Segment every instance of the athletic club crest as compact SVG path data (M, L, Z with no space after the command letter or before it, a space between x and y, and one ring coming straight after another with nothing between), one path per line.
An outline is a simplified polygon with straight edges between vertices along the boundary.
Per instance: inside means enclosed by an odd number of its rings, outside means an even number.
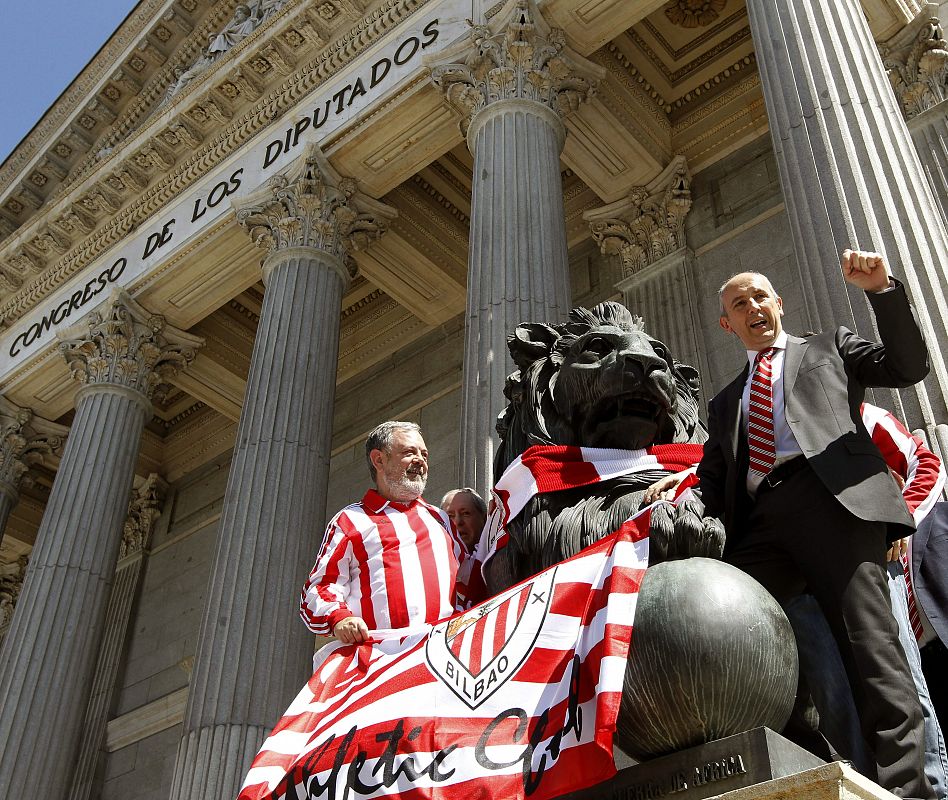
M427 662L435 675L472 709L480 705L514 675L533 649L549 608L556 569L549 569L532 580L488 600L467 612L434 627L426 645Z

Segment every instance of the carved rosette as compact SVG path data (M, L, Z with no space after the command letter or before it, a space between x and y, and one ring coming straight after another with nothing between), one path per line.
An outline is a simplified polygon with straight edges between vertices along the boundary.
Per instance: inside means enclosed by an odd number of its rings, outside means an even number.
M32 481L29 471L31 467L43 461L46 456L60 454L69 429L37 416L29 409L19 407L0 396L0 487L7 485L15 491L23 485L29 485Z
M583 213L603 254L621 256L624 276L628 277L646 268L655 261L686 246L684 230L685 218L692 205L690 186L691 178L684 155L675 157L666 169L647 186L634 187L626 198L604 207Z
M474 25L467 37L446 50L444 58L453 61L431 67L431 78L443 93L447 102L462 115L461 128L465 137L474 115L492 103L507 99L529 100L540 103L564 117L576 110L583 101L591 97L603 75L601 69L567 47L564 32L545 23L533 0L516 0L493 26Z
M351 251L365 249L386 231L389 223L397 214L396 210L359 192L355 180L341 177L332 167L315 145L310 145L304 155L284 174L277 175L237 207L237 222L247 229L254 243L273 254L294 248L315 248L332 256L345 266L349 278L354 276L355 268L349 257Z
M948 98L948 44L945 40L939 19L935 17L925 17L919 19L881 48L882 59L896 97L906 119L909 120Z
M156 473L151 473L140 487L133 491L128 513L124 526L119 558L125 558L139 553L148 547L155 522L161 514L161 507L167 488L165 481Z
M22 589L29 560L29 556L25 554L20 556L16 562L0 566L0 638L5 634L11 623L17 600Z
M123 387L138 393L149 401L162 397L169 387L169 383L175 374L189 365L204 341L167 324L162 316L150 314L122 290L117 290L104 308L90 313L85 320L59 334L61 351L75 379L88 386L108 384Z

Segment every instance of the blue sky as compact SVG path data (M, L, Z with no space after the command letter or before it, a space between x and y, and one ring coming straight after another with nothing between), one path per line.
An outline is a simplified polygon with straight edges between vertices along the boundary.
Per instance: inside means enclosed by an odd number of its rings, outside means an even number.
M0 104L0 164L4 160L106 41L136 4L136 0L4 0L0 28Z

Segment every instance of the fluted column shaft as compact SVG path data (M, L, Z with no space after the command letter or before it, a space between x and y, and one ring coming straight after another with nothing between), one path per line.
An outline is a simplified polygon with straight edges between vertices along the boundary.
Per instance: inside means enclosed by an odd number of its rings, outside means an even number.
M161 317L150 315L121 290L107 303L105 313L95 312L63 335L60 349L76 377L86 384L76 395L76 413L31 555L26 577L0 659L0 784L6 797L65 797L69 787L103 629L109 590L115 570L143 427L152 412L151 396L165 390L169 377L192 360L201 340L167 326Z
M948 303L944 292L948 282L948 237L857 0L748 0L747 6L781 181L798 261L803 295L808 298L809 326L820 330L844 324L871 338L874 324L865 299L859 292L847 290L838 265L840 251L853 246L885 253L894 274L905 282L929 345L932 370L926 382L890 398L912 427L932 428L947 419L948 375L943 350L948 341Z
M572 302L559 157L567 134L562 120L590 96L605 72L569 48L563 30L548 26L534 0L514 0L487 24L477 25L443 52L440 64L431 68L432 79L444 94L447 103L461 113L461 129L474 156L461 423L460 469L463 483L485 493L493 486L492 468L497 414L503 409L505 380L514 368L505 340L522 321L557 322L565 320Z
M522 321L563 322L571 306L570 280L559 156L566 132L560 119L547 107L529 100L508 99L491 104L474 118L468 137L474 157L461 426L461 483L483 492L491 486L495 420L505 404L503 390L506 377L515 369L507 349L506 338Z
M354 181L339 176L315 147L289 170L250 196L237 212L238 221L270 252L263 264L265 291L221 519L218 545L208 590L171 794L177 800L235 797L252 760L265 737L311 673L314 639L299 619L300 589L316 556L322 532L328 481L342 294L352 274L348 253L379 237L395 211L357 192Z
M932 189L935 201L944 221L948 223L948 99L908 121L908 127L925 175Z
M79 753L73 770L69 800L86 800L94 795L97 788L97 769L102 757L107 724L121 664L134 603L145 564L145 552L148 546L154 521L159 515L158 504L166 486L156 473L152 473L142 487L135 492L125 522L118 564L109 594L104 633L91 683L90 697L84 716Z
M317 249L280 262L269 274L221 519L218 549L197 650L172 798L234 798L250 762L282 711L309 676L314 641L298 618L299 591L318 548L326 499L343 279Z
M87 388L78 402L73 425L38 533L16 612L0 658L0 770L0 783L9 797L64 797L69 786L93 670L101 640L107 600L114 572L145 416L145 405L127 392L104 385Z

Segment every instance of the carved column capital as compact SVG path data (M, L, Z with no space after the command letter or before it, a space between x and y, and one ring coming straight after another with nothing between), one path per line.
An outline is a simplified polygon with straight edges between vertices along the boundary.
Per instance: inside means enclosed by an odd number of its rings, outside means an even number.
M541 15L534 0L513 0L492 24L473 26L467 37L447 49L439 64L431 67L431 78L443 93L447 102L462 115L461 131L466 136L476 114L496 102L504 100L535 101L563 117L576 110L583 101L591 97L604 74L602 69L569 48L563 30L549 27Z
M28 485L32 480L29 471L32 466L41 462L46 455L60 454L68 432L67 428L37 416L29 409L20 407L0 396L0 490L8 486L15 494L22 485Z
M151 473L140 487L133 491L129 507L128 516L124 524L123 534L119 558L124 558L141 553L149 544L155 522L161 513L161 506L168 488L166 482L156 473Z
M628 277L645 269L654 262L686 246L683 222L692 205L690 173L684 155L675 157L662 173L646 186L633 187L626 198L598 209L587 211L583 216L588 223L592 234L604 255L621 255L623 275Z
M30 556L23 554L14 562L0 566L0 640L9 627L18 598L22 588Z
M397 214L396 210L358 191L356 181L339 175L315 145L310 145L305 154L292 165L287 172L276 176L236 206L237 222L247 229L255 244L266 249L270 254L264 267L265 276L275 257L282 259L288 251L301 248L316 249L330 257L330 261L341 273L345 281L354 276L355 268L349 257L351 251L365 249L386 231L389 223Z
M881 57L897 100L906 120L910 120L935 106L948 98L948 43L945 39L939 19L926 11L880 48Z
M175 374L189 365L204 341L167 324L162 316L151 314L122 290L117 290L104 307L89 314L83 321L59 334L59 348L74 377L89 389L107 387L130 392L149 412L152 400L163 396Z

